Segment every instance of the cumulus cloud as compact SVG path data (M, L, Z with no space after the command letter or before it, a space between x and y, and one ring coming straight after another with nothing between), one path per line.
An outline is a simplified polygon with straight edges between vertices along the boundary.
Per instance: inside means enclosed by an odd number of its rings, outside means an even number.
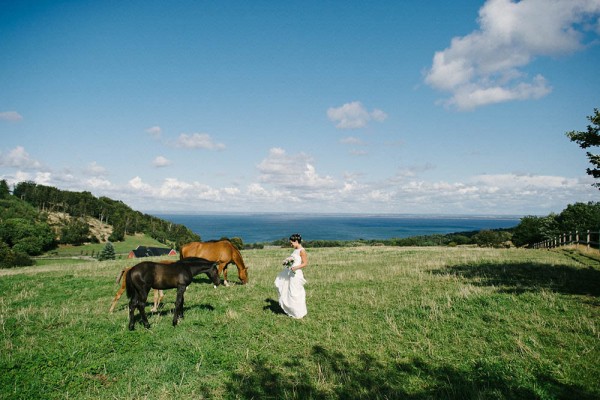
M452 96L443 102L463 111L490 104L514 100L536 99L551 93L551 87L541 73L530 77L522 70L537 57L565 55L585 48L584 38L586 33L599 33L600 0L523 0L516 2L512 0L488 0L479 11L479 29L463 37L452 38L450 47L435 53L431 67L426 73L425 82L433 88L449 92Z
M111 187L112 185L110 181L109 180L98 177L94 177L85 181L86 185L87 186L92 188L93 189L107 189Z
M24 118L17 112L15 111L3 111L5 112L0 112L0 120L4 121L15 122L20 121Z
M330 187L335 184L334 179L328 176L322 176L318 174L310 158L306 154L302 153L292 155L288 155L284 149L278 148L272 148L269 153L268 157L261 161L257 167L260 174L260 182L266 183L285 188L301 188L313 190L323 188Z
M221 143L214 142L210 135L205 133L198 133L188 134L183 133L179 137L176 142L176 146L184 148L195 149L221 150L225 149L225 145Z
M128 181L128 189L130 195L134 193L141 195L147 198L153 198L157 200L163 200L168 199L170 203L176 201L180 204L187 204L188 208L195 204L200 200L212 203L223 202L238 195L240 193L239 189L234 187L214 188L209 185L197 182L188 182L180 180L176 178L166 178L159 184L154 186L145 182L138 176Z
M358 129L366 127L371 120L381 122L387 118L387 114L379 109L375 109L370 112L358 101L353 101L355 102L347 103L337 108L333 107L327 110L327 116L331 121L336 123L336 128L341 129Z
M106 174L106 168L100 165L95 161L94 161L89 164L85 170L86 173L90 175L99 176Z
M163 156L157 156L153 161L152 165L158 168L163 167L165 167L171 165L171 161L166 158Z
M27 152L22 146L18 146L11 150L6 154L0 152L0 166L27 169L35 169L41 167L41 163L31 157Z
M153 126L149 128L146 131L149 135L156 139L160 138L160 137L162 133L162 129L159 127L161 126Z

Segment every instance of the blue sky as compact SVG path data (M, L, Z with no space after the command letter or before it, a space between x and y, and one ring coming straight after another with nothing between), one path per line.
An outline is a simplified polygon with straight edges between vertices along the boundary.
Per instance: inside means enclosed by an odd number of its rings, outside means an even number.
M66 190L83 191L120 200L143 212L327 212L542 215L563 210L568 204L600 200L600 193L584 170L589 166L584 151L565 136L565 131L585 130L594 108L600 108L600 0L461 0L408 2L392 1L367 2L315 1L291 2L253 1L0 1L0 177L11 184L28 180Z

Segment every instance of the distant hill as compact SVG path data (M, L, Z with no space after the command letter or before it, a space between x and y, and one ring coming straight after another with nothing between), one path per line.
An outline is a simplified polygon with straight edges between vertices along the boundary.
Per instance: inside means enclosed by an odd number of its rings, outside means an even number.
M136 211L121 201L103 197L97 198L89 192L77 192L61 190L54 187L37 184L33 182L22 182L15 185L12 194L8 192L6 182L0 181L0 220L3 226L0 230L0 240L11 248L15 248L34 256L38 246L30 252L25 244L35 241L35 237L44 236L49 232L53 233L54 246L59 243L80 245L85 242L118 242L123 240L125 236L143 233L172 248L178 248L183 244L193 241L200 241L201 237L184 226ZM48 245L45 240L41 247L47 250ZM30 234L29 239L25 239L28 230Z

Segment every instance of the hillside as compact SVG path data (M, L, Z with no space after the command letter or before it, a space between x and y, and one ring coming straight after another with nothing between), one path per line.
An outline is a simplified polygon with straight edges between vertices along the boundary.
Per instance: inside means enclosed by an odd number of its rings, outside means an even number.
M183 225L174 223L134 210L122 202L105 197L96 198L90 192L73 192L28 182L22 182L14 186L12 194L7 190L6 182L1 181L5 190L0 191L0 268L4 268L32 264L31 256L36 256L56 249L58 245L69 245L78 246L89 243L121 242L128 236L144 235L167 247L178 248L185 243L202 240L199 236Z
M98 219L93 217L88 216L83 218L89 227L89 236L97 241L101 243L107 242L109 237L112 235L113 230L113 226L102 222ZM62 212L47 212L47 219L48 225L52 227L59 238L59 235L61 228L71 223L73 219L72 215Z

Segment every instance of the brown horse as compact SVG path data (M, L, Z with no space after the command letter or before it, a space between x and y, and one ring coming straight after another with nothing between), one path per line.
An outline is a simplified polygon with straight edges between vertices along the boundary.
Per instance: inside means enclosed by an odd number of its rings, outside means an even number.
M115 295L110 308L108 312L112 313L118 301L122 295L125 291L126 287L126 274L132 267L122 269L116 279L116 283L119 284L121 281L121 286ZM154 304L152 310L150 311L155 312L158 310L158 306L164 297L164 292L158 289L154 289ZM169 260L163 260L158 263L165 264L170 264L176 262Z
M205 259L192 257L167 265L150 261L141 262L128 270L126 276L126 290L129 300L129 330L133 330L135 324L134 315L135 309L138 309L143 324L146 328L150 327L145 311L145 307L148 293L151 288L166 289L177 288L177 293L173 321L173 326L177 325L179 319L184 317L184 294L188 286L192 283L193 277L201 273L206 273L216 288L220 281L216 263Z
M189 257L198 257L213 261L218 263L218 268L219 274L223 273L224 281L224 286L229 286L227 279L227 268L228 264L233 263L237 266L238 275L243 285L248 282L247 269L240 253L236 247L228 240L218 240L220 241L193 242L183 245L180 251L180 258L183 259Z

